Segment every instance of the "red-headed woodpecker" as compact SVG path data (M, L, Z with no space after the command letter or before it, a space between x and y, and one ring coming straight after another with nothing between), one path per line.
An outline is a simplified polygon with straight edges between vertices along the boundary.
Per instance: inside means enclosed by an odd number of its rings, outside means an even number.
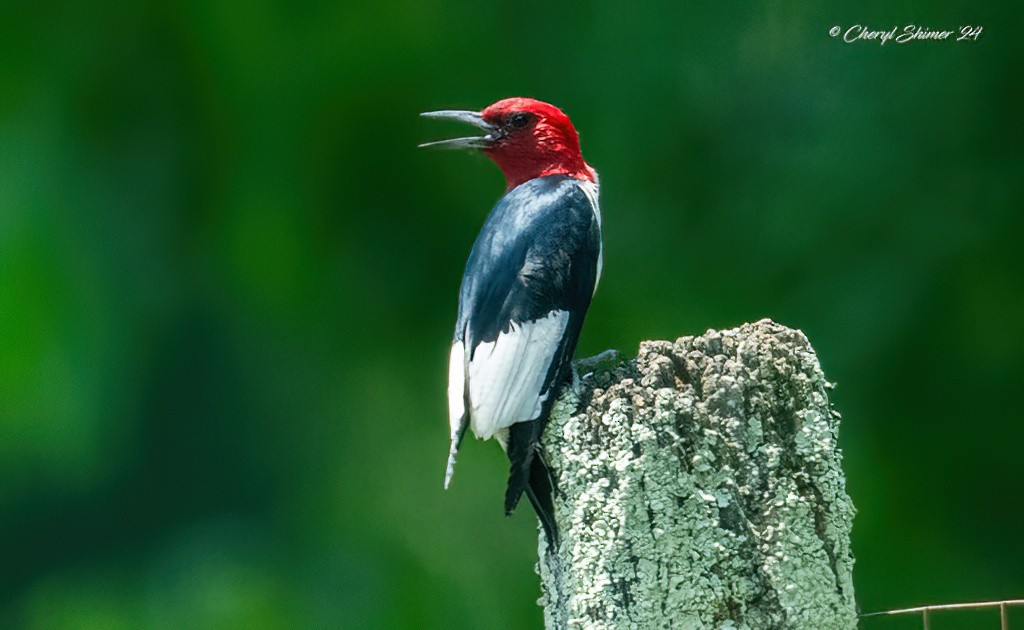
M582 159L577 132L566 115L554 105L527 98L508 98L479 111L434 111L422 116L466 122L483 130L483 135L427 143L421 146L480 150L499 166L507 179L507 191L491 211L471 251L462 280L456 328L450 356L448 394L451 443L444 484L449 487L459 446L468 426L479 439L497 438L511 461L504 511L510 514L525 491L538 514L550 544L557 544L552 505L553 482L537 446L552 406L565 382L571 378L571 363L582 325L601 273L602 253L597 173Z

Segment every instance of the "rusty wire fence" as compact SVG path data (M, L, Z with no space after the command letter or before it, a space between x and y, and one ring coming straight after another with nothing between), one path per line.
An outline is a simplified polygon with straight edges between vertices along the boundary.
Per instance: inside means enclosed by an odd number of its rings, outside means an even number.
M919 616L924 630L933 630L933 618L938 617L945 617L955 611L991 609L993 614L990 626L984 619L976 618L970 627L985 628L995 628L995 622L998 620L1000 630L1009 630L1009 609L1013 607L1024 606L1024 599L1012 599L999 601L962 603L924 606L868 613L860 615L860 619L876 619L885 617L904 616ZM872 628L871 624L865 624L861 627ZM1019 625L1024 630L1024 624ZM998 618L994 615L998 611ZM961 624L957 627L966 627Z

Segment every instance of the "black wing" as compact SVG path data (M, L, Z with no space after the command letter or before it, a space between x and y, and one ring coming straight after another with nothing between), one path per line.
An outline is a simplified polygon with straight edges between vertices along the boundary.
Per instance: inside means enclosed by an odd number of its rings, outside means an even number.
M524 392L520 395L544 396L557 381L560 371L571 358L597 279L597 262L600 251L600 234L593 205L578 181L564 176L553 176L532 180L516 188L497 203L485 224L468 260L460 295L460 305L454 340L462 341L469 373L465 389L469 393L470 417L487 402L474 400L473 372L489 372L472 366L513 355L522 360L543 361L546 368L539 391ZM537 416L525 417L472 417L474 432L487 439L493 431ZM557 343L545 356L519 355L511 342L517 336L532 345L546 347L553 341L549 336L557 331ZM555 326L550 320L556 317L564 320L564 327ZM506 337L510 343L506 354L499 353ZM533 335L526 334L539 323L544 328ZM516 371L520 373L535 366L519 364ZM503 394L492 389L490 393L497 396ZM485 357L483 350L490 350L491 354Z

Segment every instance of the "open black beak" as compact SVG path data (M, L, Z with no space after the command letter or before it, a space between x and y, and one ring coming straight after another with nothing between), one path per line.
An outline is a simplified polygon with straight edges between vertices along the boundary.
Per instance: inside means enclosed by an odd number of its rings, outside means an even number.
M442 111L425 112L420 115L427 118L451 120L464 122L476 126L486 133L482 136L472 136L429 142L417 145L421 148L430 147L449 149L483 149L491 146L495 139L494 133L496 127L484 121L481 112L454 110L440 110Z

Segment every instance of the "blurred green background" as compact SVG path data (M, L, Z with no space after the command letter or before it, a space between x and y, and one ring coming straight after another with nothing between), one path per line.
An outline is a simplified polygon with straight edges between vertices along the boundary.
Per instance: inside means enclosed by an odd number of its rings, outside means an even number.
M440 490L447 446L446 361L462 267L476 232L504 185L499 171L482 156L418 151L415 144L463 130L416 117L421 110L482 107L505 96L529 95L559 104L573 117L588 161L602 173L606 270L578 350L583 355L770 317L807 332L836 388L850 492L859 510L854 533L857 597L862 610L1024 595L1024 424L1019 397L1024 380L1024 161L1022 12L1018 3L911 2L825 8L811 2L750 4L747 9L593 2L571 8L540 3L156 2L81 4L6 0L0 14L0 626L35 628L478 628L539 627L535 521L528 509L502 516L505 458L494 443L467 443L451 492ZM885 28L918 22L936 28L985 27L979 42L843 43L827 35L833 25Z

